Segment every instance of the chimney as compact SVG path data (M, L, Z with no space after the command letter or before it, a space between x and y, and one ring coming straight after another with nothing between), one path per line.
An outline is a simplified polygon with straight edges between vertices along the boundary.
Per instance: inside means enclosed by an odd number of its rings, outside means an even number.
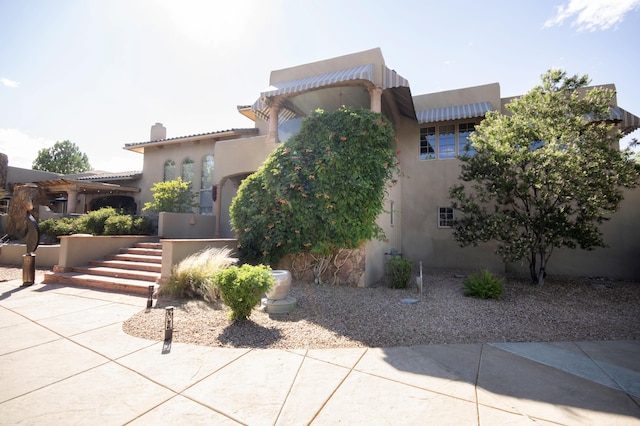
M166 128L161 124L163 123L155 123L151 128L150 137L150 141L154 141L166 139Z

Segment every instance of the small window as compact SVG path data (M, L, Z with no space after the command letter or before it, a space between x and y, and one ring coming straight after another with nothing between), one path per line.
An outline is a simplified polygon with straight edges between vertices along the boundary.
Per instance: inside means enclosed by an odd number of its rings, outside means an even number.
M438 223L438 227L443 228L449 228L453 226L454 217L453 208L449 207L439 207Z
M192 159L188 158L187 158L183 161L182 166L182 180L185 182L191 182L194 180L195 168L195 163Z
M174 161L173 160L169 160L165 162L164 167L164 181L171 181L176 180L176 165Z
M439 126L439 158L444 159L455 158L456 154L456 144L455 125L446 125L442 126Z
M200 214L207 215L213 215L213 184L214 162L214 156L209 154L203 157L201 171L200 194Z
M475 130L475 123L461 123L459 126L459 141L461 153L468 156L473 156L476 152L472 145L470 138L471 133Z
M435 151L436 145L436 129L437 128L433 127L420 128L420 160L436 159Z

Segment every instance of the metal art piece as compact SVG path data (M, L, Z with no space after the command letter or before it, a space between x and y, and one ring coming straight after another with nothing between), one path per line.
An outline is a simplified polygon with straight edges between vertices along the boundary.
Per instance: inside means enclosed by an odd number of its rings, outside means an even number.
M152 308L153 302L153 295L155 287L154 285L150 285L148 286L148 290L147 309L148 309Z
M167 341L172 340L173 325L173 321L174 307L172 306L169 306L165 307L165 331L164 340Z
M27 230L25 238L26 248L26 253L23 257L23 285L28 286L35 283L35 261L36 257L35 252L39 244L40 232L38 222L32 214L31 212L33 205L29 204L26 214L27 218Z

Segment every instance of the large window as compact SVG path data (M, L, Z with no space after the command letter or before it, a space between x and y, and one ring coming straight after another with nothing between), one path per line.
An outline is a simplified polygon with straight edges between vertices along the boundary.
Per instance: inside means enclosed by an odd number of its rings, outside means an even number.
M182 166L182 180L185 182L193 182L194 178L195 170L195 163L192 159L188 158L187 158L183 161Z
M449 207L439 207L438 216L438 227L443 228L449 228L453 226L454 217L453 208Z
M436 136L435 127L428 127L420 129L420 160L435 159L436 145Z
M167 160L164 165L164 175L163 180L166 181L171 181L176 179L176 165L174 161L172 160Z
M419 156L420 160L441 159L448 159L455 158L462 155L475 155L475 150L471 147L469 137L475 128L475 123L462 123L456 124L424 127L420 129L420 151Z
M206 155L202 161L200 191L200 214L207 215L213 215L213 199L212 195L213 187L214 157L213 155Z

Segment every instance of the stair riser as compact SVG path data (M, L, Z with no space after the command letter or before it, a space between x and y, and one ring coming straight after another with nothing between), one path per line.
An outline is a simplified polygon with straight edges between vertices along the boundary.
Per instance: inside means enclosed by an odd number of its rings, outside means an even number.
M160 274L153 273L149 274L136 273L135 271L127 272L123 270L116 272L106 271L88 268L75 267L71 269L75 272L106 277L129 279L152 282L156 282L160 278Z
M53 283L77 286L82 287L93 288L101 290L118 292L122 293L135 294L147 296L149 291L148 286L142 285L133 285L114 282L107 282L100 280L93 280L85 278L80 278L57 275L52 278L46 280L47 283Z
M105 259L110 260L129 261L140 262L153 263L162 264L162 258L160 257L146 256L142 256L126 254L115 254L113 255L109 255L105 256Z
M109 261L107 260L103 261L99 261L89 261L89 265L93 266L104 267L108 267L140 271L152 272L161 273L161 264L154 264L130 261L114 261L116 260Z
M151 256L157 256L161 257L162 255L162 250L153 249L133 248L124 248L119 250L119 253L124 254L140 255Z

